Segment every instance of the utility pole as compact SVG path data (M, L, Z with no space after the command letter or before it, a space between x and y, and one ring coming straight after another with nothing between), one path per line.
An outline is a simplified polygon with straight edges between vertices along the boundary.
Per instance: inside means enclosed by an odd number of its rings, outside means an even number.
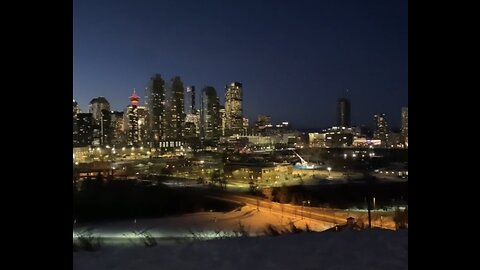
M367 197L367 201L368 213L368 220L369 228L371 228L371 198L370 193Z
M367 200L368 214L368 218L369 228L371 228L371 218L372 198L374 177L370 174L371 167L370 169L370 165L367 161L367 164L365 164L365 168L364 177L366 177L366 183L368 188L367 193Z

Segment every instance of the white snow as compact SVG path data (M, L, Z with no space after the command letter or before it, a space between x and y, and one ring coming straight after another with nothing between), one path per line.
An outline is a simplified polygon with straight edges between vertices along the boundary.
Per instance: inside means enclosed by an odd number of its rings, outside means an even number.
M161 244L155 247L148 248L140 246L106 246L95 252L80 251L73 254L74 269L82 269L99 270L107 269L116 270L139 269L220 269L228 270L279 269L375 269L408 269L408 230L393 231L373 229L372 230L311 233L304 232L299 234L270 237L244 237L179 243Z
M319 221L296 215L285 213L284 214L264 208L258 211L256 207L248 205L230 212L202 212L172 217L149 219L139 219L126 221L76 225L74 228L74 236L88 228L92 234L103 238L104 244L117 243L121 242L120 238L125 239L129 237L134 237L133 232L147 230L153 237L160 238L191 238L193 232L212 236L217 230L226 233L241 229L239 228L241 223L251 236L262 235L268 224L272 224L279 228L288 227L293 223L298 227L304 229L307 223L311 230L322 231L335 226L335 224ZM130 242L126 240L123 242Z
M214 231L225 233L238 230L240 221L251 235L262 235L267 225L272 224L278 227L288 227L290 222L303 229L306 223L312 230L322 231L335 225L291 215L283 215L263 209L259 211L254 206L245 206L238 210L226 213L212 212L197 213L173 217L153 219L140 219L128 221L77 225L74 229L74 235L88 227L92 229L92 234L103 238L101 248L95 252L79 251L73 253L74 269L86 269L97 270L110 269L114 270L141 269L250 269L407 269L407 255L408 231L403 230L395 231L372 229L373 230L311 233L304 232L299 234L274 237L263 236L220 239L206 241L192 240L192 231L197 235L209 237L219 236ZM140 240L133 238L133 231L147 230L153 236L157 238L158 246L148 248L143 246Z

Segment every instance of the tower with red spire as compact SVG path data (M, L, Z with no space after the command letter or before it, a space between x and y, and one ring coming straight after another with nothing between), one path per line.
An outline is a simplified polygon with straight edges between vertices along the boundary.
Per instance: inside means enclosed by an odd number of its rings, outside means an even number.
M129 98L131 102L131 104L127 109L128 128L127 145L130 146L138 146L139 140L139 132L138 113L138 109L139 97L136 93L135 89L134 89L132 94Z
M135 87L132 94L129 98L132 106L137 107L139 102L140 97L136 94L136 92Z

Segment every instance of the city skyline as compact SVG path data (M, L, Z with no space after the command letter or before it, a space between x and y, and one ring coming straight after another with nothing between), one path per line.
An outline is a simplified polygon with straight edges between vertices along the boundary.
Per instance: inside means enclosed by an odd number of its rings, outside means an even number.
M345 95L351 102L352 125L373 125L372 115L383 112L388 116L390 126L400 127L401 107L408 107L407 42L407 3L402 1L395 3L368 2L360 3L344 1L340 3L280 2L264 1L258 4L209 1L201 4L189 1L160 3L144 1L142 6L124 2L113 4L84 1L74 1L74 75L73 96L85 113L91 99L103 95L110 103L112 109L122 111L128 104L128 98L135 87L143 106L146 86L152 74L159 73L165 78L180 76L185 86L193 85L198 89L210 85L216 88L221 104L225 103L224 85L236 80L243 84L243 113L251 122L260 114L272 115L272 122L288 121L300 128L322 128L336 124L336 101Z

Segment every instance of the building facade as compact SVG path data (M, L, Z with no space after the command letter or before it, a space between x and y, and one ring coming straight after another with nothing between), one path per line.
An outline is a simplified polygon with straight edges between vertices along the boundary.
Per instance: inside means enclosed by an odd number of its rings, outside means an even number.
M90 113L80 113L78 114L77 115L77 130L78 130L76 140L74 137L74 146L79 147L91 146L93 139L93 115Z
M188 114L196 114L196 95L195 86L188 86L186 87L185 104L185 113Z
M107 101L105 97L98 97L92 99L89 104L89 113L91 113L93 118L94 123L99 124L101 120L102 116L102 110L105 110L110 111L110 105L108 101Z
M219 99L216 92L215 87L207 86L202 89L201 102L201 114L200 118L201 124L201 137L203 141L210 143L215 143L218 139L220 135L219 130L220 119L219 106Z
M139 137L138 114L138 110L139 98L134 89L134 91L130 97L131 105L127 107L126 111L127 137L127 145L130 146L134 146L134 147L139 145Z
M147 123L148 121L148 128L147 126L148 136L149 147L159 147L160 141L165 138L166 114L166 95L165 82L162 78L160 74L156 74L151 77L147 87L146 88L146 108L149 113Z
M374 117L375 126L376 128L374 132L374 139L376 139L381 140L382 144L380 144L384 147L388 147L389 145L389 131L387 122L385 114L375 114Z
M405 145L405 147L408 147L408 107L403 107L401 113L401 143Z
M110 122L112 134L111 142L112 146L122 146L126 145L125 135L124 120L124 112L112 111L111 114L111 120Z
M238 82L232 82L225 87L225 117L226 121L225 126L225 135L229 136L232 135L239 135L243 133L243 95L242 84Z
M351 107L350 100L346 98L340 98L339 100L338 98L337 109L337 126L342 127L351 127Z
M184 97L185 91L183 83L180 78L181 77L176 76L170 81L168 94L169 94L167 109L167 114L166 137L165 135L167 141L183 141L183 126L185 121L184 104Z

